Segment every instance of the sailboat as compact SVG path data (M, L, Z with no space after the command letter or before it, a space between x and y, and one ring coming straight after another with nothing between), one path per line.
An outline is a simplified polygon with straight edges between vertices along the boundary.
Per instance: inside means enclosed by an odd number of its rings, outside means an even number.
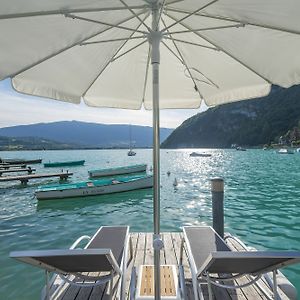
M131 124L129 127L130 141L130 146L129 150L127 154L129 156L135 156L136 154L137 153L132 150L132 139Z

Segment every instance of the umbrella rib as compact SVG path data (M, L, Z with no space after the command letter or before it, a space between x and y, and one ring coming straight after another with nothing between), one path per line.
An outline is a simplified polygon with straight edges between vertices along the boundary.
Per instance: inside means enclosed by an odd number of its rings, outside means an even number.
M109 26L113 28L117 28L133 32L138 32L143 34L147 34L147 32L145 31L140 31L142 30L134 31L136 30L128 27L122 26L115 24L111 24L106 22L90 19L78 16L71 14L65 14L65 17L75 19L82 20L80 21L85 21L98 24Z
M15 18L36 17L40 16L57 15L64 15L68 13L81 13L98 12L113 11L120 10L124 10L127 8L123 7L109 7L105 8L100 8L80 9L75 9L55 10L44 11L34 12L20 13L10 14L4 15L6 14L1 14L0 16L0 20L11 19ZM143 6L135 6L129 7L132 9L145 9L145 8L149 9L150 8L146 5L141 5Z
M162 42L167 49L175 56L176 56L176 57L184 66L184 63L180 57L167 45L163 40Z
M187 65L183 56L179 50L177 45L176 45L175 41L172 40L172 38L171 38L172 42L178 53L181 59L181 61L188 71L189 74L192 81L194 85L194 90L195 88L196 92L198 92L200 99L204 99L203 95L201 93L198 88L196 83ZM162 21L165 27L166 27L166 24L162 18ZM168 28L167 31L169 31Z
M169 1L169 2L165 4L168 5L177 4L175 3L186 1L184 0L171 0L173 1Z
M166 36L163 38L167 39L171 39L171 40L187 44L196 46L212 50L216 51L220 51L220 49L215 47L208 46L201 44L196 43L183 40L179 39L178 39L171 37L171 33L170 32L170 36Z
M146 68L145 78L144 80L143 95L142 102L146 101L145 100L146 88L148 78L148 74L150 62L150 43L148 49L148 54Z
M215 19L223 21L234 22L240 23L245 25L249 25L253 26L267 29L280 31L299 35L300 33L300 31L283 28L269 25L246 21L236 19L227 17L216 16L202 13L195 13L194 15L201 17L203 17ZM182 13L191 15L191 12L186 10L172 8L168 7L167 10L169 11Z
M202 35L198 32L193 32L194 34L208 42L216 47L221 51L239 63L249 70L254 73L261 78L267 82L267 83L272 84L272 82L264 76L259 73L249 66L231 54L227 51L220 47L210 40ZM180 23L181 25L187 29L192 30L190 27L182 23ZM177 20L174 17L166 13L167 16L174 20Z
M211 85L213 85L217 88L219 88L219 86L218 86L212 81L203 74L203 73L196 69L192 68L187 68L186 66L186 70L188 71L192 69L193 70L194 70L199 73L209 81L210 82L207 82L203 80L198 79L193 77L193 79L198 81L201 82ZM167 49L184 65L185 65L181 58L164 42L162 40L162 42ZM191 78L191 73L189 72L190 77L188 78Z
M22 69L16 73L8 75L6 78L14 77L18 75L23 72L27 71L28 69L32 68L41 63L58 55L63 52L68 50L80 44L81 43L105 32L112 29L112 27L110 27L108 28L102 29L101 31L84 38L77 42L71 45L59 50L59 51L49 55L38 61ZM133 19L134 17L133 18L132 16L128 18L119 22L119 24L122 24ZM139 13L141 14L145 13L143 12Z
M163 1L160 8L159 15L157 21L155 25L155 30L158 30L159 23L161 19L163 10L164 10L165 2L167 0L163 0Z
M132 51L139 47L147 42L147 40L145 40L136 45L132 47L123 53L118 56L116 56L110 60L112 61L110 62L113 62L127 54Z
M166 31L179 23L180 23L186 19L196 14L200 11L212 5L218 1L220 0L214 0L212 1L192 12L191 12L187 15L180 19L176 21L172 24L164 28L162 31Z
M130 40L145 38L145 36L143 35L134 37L126 38L120 38L114 39L102 40L90 42L84 42L80 44L80 46L96 44L111 42Z
M150 27L133 11L129 6L127 6L129 5L122 0L118 0L135 16L145 27L146 27L149 32L151 31Z
M214 30L222 29L235 28L245 27L245 24L241 23L234 25L223 26L211 27L197 29L187 30L176 31L170 32L171 35L176 34L188 33L193 32L205 31Z
M117 55L126 44L128 41L127 39L115 52L107 62L105 66L103 68L95 78L84 92L82 95L83 98L87 92L96 81L101 75L104 71L109 65L111 62ZM136 28L137 31L141 24L140 22ZM133 36L135 32L133 32L129 37L129 38ZM148 16L150 14L147 14L144 19L145 20ZM135 18L133 17L132 17L130 18Z

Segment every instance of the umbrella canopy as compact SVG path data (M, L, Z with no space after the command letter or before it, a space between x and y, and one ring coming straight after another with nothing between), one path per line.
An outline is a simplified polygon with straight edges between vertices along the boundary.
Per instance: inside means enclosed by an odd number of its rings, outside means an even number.
M0 0L0 80L11 77L13 86L18 92L75 103L79 103L83 99L88 106L139 109L143 104L146 109L153 108L154 148L153 154L154 174L154 225L155 239L154 244L155 256L155 298L159 300L159 251L162 246L159 236L159 108L198 108L203 100L209 106L262 96L268 93L272 84L287 87L300 83L300 57L298 53L300 48L300 0L104 0Z
M160 108L198 108L202 99L209 106L265 95L269 92L271 83L286 87L300 82L300 57L298 53L300 46L300 2L296 0L187 0L183 1L175 0L119 0L63 0L59 1L37 0L0 0L0 79L12 77L13 87L19 92L71 102L78 103L83 99L87 105L94 106L139 109L143 103L148 110L152 107L151 51L148 41L151 28L153 7L157 6L159 10L159 28L162 33L160 75Z

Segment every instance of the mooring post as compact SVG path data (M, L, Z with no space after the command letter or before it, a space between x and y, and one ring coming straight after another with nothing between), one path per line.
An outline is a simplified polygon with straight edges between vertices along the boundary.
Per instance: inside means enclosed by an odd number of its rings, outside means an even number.
M213 223L213 227L216 232L223 238L224 236L224 180L221 178L212 178L211 181L212 203Z

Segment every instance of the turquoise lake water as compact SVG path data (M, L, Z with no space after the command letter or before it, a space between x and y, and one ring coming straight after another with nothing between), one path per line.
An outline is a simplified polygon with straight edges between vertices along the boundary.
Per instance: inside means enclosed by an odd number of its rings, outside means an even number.
M243 152L232 150L207 150L213 157L189 157L190 150L161 150L161 231L179 231L182 225L212 224L211 205L210 178L219 176L225 179L225 229L241 238L246 243L259 249L282 250L300 250L300 154L288 155L279 155L274 151L250 150ZM15 250L68 248L76 238L86 234L91 235L102 225L129 224L132 231L152 231L152 189L72 200L38 202L33 194L39 184L58 183L55 179L28 182L28 187L23 188L17 183L0 183L0 199L1 203L0 216L0 299L39 299L39 294L44 282L44 273L40 270L15 261L9 258L9 252ZM75 174L69 181L79 181L87 179L87 170L92 169L142 163L152 164L152 150L137 150L137 156L128 158L126 150L101 150L1 152L0 156L4 158L42 158L43 162L86 159L85 166L67 168ZM296 286L300 295L300 266L287 268L282 270ZM62 169L44 169L42 165L34 165L38 172L49 172ZM175 191L173 183L175 176L179 184ZM170 178L166 175L167 171L171 172Z

